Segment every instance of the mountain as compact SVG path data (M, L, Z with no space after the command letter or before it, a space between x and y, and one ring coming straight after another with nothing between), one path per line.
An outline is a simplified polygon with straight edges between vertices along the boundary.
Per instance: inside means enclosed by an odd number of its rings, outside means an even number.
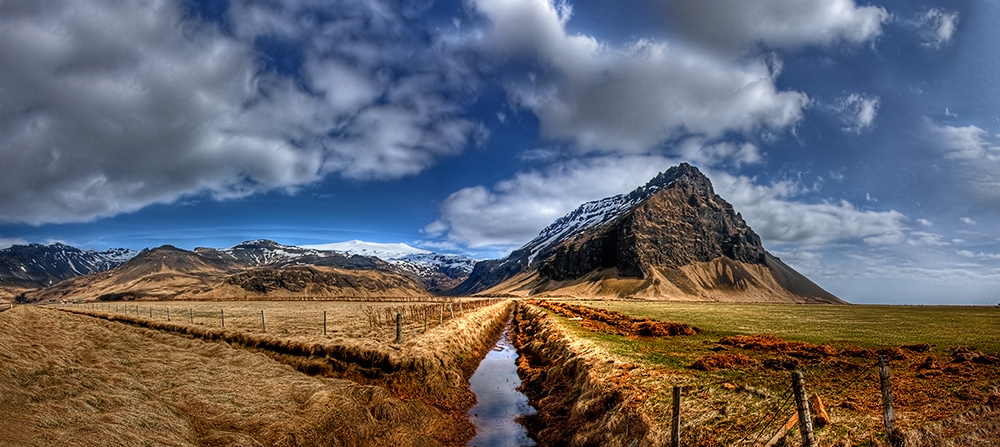
M547 227L534 239L504 259L478 262L469 277L451 292L455 294L487 293L635 297L661 299L730 301L817 302L842 303L839 299L821 288L766 251L758 236L728 202L715 193L709 179L693 166L682 164L658 175L643 186L629 193L586 203Z
M134 250L119 248L105 251L83 250L59 243L48 245L35 244L23 245L15 245L0 251L0 289L11 291L20 291L48 286L72 277L109 270L122 264L137 254Z
M297 257L280 254L295 251L270 241L251 241L226 250L204 249L190 251L167 245L143 251L127 262L109 271L76 277L46 288L23 293L18 297L19 301L33 302L83 298L105 300L134 299L257 299L320 298L379 296L419 296L427 293L419 283L392 270L388 264L378 259L355 256L348 257L339 253L314 253L305 250ZM333 265L302 264L297 262L314 256Z

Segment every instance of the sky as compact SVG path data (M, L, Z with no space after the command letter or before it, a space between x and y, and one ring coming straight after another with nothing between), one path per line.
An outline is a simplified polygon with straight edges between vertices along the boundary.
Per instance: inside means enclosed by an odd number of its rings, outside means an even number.
M355 239L412 246L482 258L499 258L530 240L549 223L587 201L627 192L681 161L697 165L758 234L769 251L834 294L854 303L987 304L1000 303L1000 24L999 1L706 0L592 1L530 0L381 1L281 0L92 0L77 2L0 1L0 245L61 242L87 249L142 248L162 245L227 247L249 239L266 238L290 245L320 244Z

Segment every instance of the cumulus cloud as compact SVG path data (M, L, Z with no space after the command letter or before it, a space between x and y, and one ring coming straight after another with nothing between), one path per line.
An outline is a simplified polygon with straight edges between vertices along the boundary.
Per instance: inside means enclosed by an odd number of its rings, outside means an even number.
M935 123L926 119L926 129L932 143L936 144L949 158L964 160L977 160L1000 161L1000 148L987 140L988 135L986 131L974 125L960 127Z
M663 41L640 39L621 46L607 45L590 36L570 33L565 29L573 10L566 2L554 3L548 0L475 0L475 8L489 19L492 25L485 40L510 57L529 57L538 61L538 72L533 76L508 80L507 91L514 104L529 109L539 117L542 137L572 141L581 152L618 152L632 154L646 153L665 141L686 135L695 134L714 139L729 132L753 133L782 131L798 123L810 101L803 92L778 90L774 80L780 72L780 62L771 57L752 58L739 62Z
M844 125L843 129L847 132L859 134L873 126L878 111L879 103L879 98L854 93L838 101L836 109L841 115L841 119Z
M968 217L961 217L960 220L963 224L970 225L976 225L976 221Z
M793 50L808 46L830 46L841 43L856 45L876 39L882 32L882 25L891 17L884 8L872 6L859 6L852 0L748 0L735 2L723 0L662 0L667 12L667 18L695 40L726 51L741 51L757 45L767 48Z
M959 17L959 13L933 8L927 11L915 21L919 28L924 41L923 45L928 47L939 48L950 42L957 28Z
M450 195L441 206L439 219L426 227L425 232L471 247L500 246L514 248L532 239L546 226L585 202L627 192L643 184L658 172L676 164L676 160L661 156L637 156L615 157L605 156L556 164L543 171L524 172L490 187L480 185L462 189ZM717 192L734 206L767 244L791 243L806 246L814 246L843 241L861 241L870 245L898 244L906 240L908 231L904 223L906 217L899 212L862 210L845 201L810 203L798 201L809 190L796 182L787 181L766 185L758 184L753 178L702 169L710 177Z
M881 211L863 210L844 200L809 203L796 200L808 191L796 182L783 181L767 185L760 185L751 177L732 175L720 172L710 174L716 191L742 213L749 224L766 242L779 243L793 243L808 246L821 245L837 241L862 241L871 245L899 244L906 239L907 228L904 223L906 217L895 210Z
M32 223L83 221L137 210L152 203L170 203L186 196L236 198L274 189L290 192L332 173L355 179L394 178L417 173L443 156L456 153L484 132L481 126L460 117L464 96L474 95L474 83L465 71L460 49L446 42L448 36L424 35L405 28L406 21L389 6L374 1L343 5L344 17L309 15L314 2L274 4L231 2L229 31L185 13L181 2L159 0L143 3L97 0L39 6L37 2L15 1L0 5L0 73L0 157L0 189L7 192L0 200L0 221ZM280 51L270 51L267 42L277 42Z
M996 253L975 252L968 250L957 250L956 254L963 257L970 258L985 260L1000 260L1000 254Z
M740 143L728 142L706 143L703 138L689 138L678 144L675 152L684 160L700 166L712 166L729 165L737 168L745 164L749 165L758 164L763 161L763 157L758 147L751 143Z

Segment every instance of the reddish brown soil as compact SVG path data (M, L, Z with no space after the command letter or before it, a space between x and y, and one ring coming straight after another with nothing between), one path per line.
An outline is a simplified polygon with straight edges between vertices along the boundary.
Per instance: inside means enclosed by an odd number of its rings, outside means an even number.
M809 357L812 355L832 356L837 354L837 350L829 345L818 345L805 342L791 341L787 341L772 335L752 335L750 336L738 335L721 338L719 343L723 345L728 345L744 349L773 352L786 354L797 357Z
M666 322L644 318L635 318L610 310L593 308L585 306L539 300L530 300L526 303L536 305L570 318L582 318L581 326L591 330L625 336L660 337L687 335L696 335L702 331L698 328L684 323Z
M760 362L743 354L735 353L725 353L721 354L714 354L702 357L696 360L689 368L705 371L712 371L722 369L729 369L748 366L758 365Z

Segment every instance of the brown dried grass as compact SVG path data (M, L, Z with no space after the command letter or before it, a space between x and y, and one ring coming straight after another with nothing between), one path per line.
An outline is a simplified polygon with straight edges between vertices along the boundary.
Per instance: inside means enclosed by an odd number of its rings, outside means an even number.
M277 446L348 445L450 445L458 442L452 419L420 401L402 401L381 388L361 385L347 381L307 376L266 357L223 344L112 322L31 307L19 307L0 315L0 378L0 445L37 446L62 445L89 446L123 445L216 446L271 445Z

